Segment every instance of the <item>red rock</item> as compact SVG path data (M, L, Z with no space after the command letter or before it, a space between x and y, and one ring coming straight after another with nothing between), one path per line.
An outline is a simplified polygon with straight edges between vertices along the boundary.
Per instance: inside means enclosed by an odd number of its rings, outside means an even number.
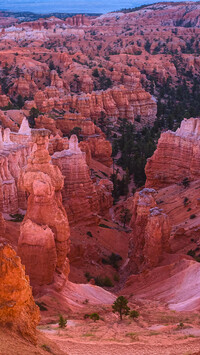
M134 194L133 205L133 213L130 225L133 229L132 235L130 242L129 256L130 260L128 266L131 272L136 272L155 267L160 262L163 251L169 251L169 240L171 229L168 216L165 214L157 207L155 199L155 190L146 188Z
M29 340L36 342L36 327L39 323L40 317L39 309L36 305L32 296L32 291L29 282L29 278L25 274L24 266L22 266L20 258L16 254L14 250L8 245L0 244L0 302L1 300L0 315L1 323L5 326L9 324L12 328L14 330L21 333L21 335Z
M110 142L104 139L106 138L102 137L96 137L94 138L90 138L86 141L88 144L89 145L92 157L94 159L109 167L112 165L112 157L111 159L112 151L112 147Z
M31 284L35 286L41 285L46 282L52 282L54 275L55 253L56 251L56 273L64 273L66 279L69 273L69 263L67 257L69 250L69 226L67 216L62 204L60 191L63 186L63 176L58 168L49 163L51 159L46 148L48 145L48 137L49 131L42 129L32 131L33 142L38 146L29 159L28 164L22 173L20 181L20 186L24 188L29 194L27 211L21 227L21 231L18 246L18 252L28 270L31 270L30 279ZM48 227L46 234L42 241L36 241L36 246L33 245L33 239L27 225L29 219L35 230L39 228L42 233L42 226ZM36 266L32 271L31 259L37 257ZM48 245L48 235L51 239L53 234L55 245L54 252L52 241ZM35 247L38 251L40 244L45 251L41 254L35 252ZM44 271L41 278L39 276L41 264ZM51 259L51 264L46 263L49 255ZM38 228L34 226L38 224Z
M4 107L8 106L8 105L10 102L10 100L8 96L4 95L0 95L0 107Z
M157 148L152 157L148 160L145 171L147 177L146 186L155 188L167 186L173 183L182 181L186 177L192 180L200 178L199 168L200 160L200 146L199 142L200 126L200 118L189 118L191 119L182 121L181 126L176 132L169 131L162 133L158 143Z

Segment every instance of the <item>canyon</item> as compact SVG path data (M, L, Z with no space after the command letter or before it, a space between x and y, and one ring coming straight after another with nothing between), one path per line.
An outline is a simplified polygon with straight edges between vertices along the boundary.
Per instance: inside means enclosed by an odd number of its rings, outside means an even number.
M0 18L0 277L0 353L10 355L17 353L44 354L48 352L55 354L132 354L134 348L137 354L199 354L200 269L199 265L200 195L199 155L200 129L199 21L200 7L198 3L159 3L97 16L78 15L58 18L54 16L28 21L7 16L3 11ZM132 312L120 321L111 308L118 296L125 296ZM62 317L67 320L66 327L59 326ZM138 319L130 316L138 312Z

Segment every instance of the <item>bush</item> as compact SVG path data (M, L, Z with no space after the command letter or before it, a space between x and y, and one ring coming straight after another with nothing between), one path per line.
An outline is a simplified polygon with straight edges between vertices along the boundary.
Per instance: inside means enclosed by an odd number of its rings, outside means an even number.
M191 216L190 214L190 219L193 219L197 217L195 216L197 215L193 214Z
M93 313L89 316L90 318L91 319L96 322L96 321L100 319L100 317L98 313Z
M185 207L189 204L189 200L186 196L184 199L184 205Z
M134 319L139 317L139 312L135 310L132 310L132 312L131 310L129 314L130 318Z
M194 258L195 256L195 251L191 249L187 252L187 256L188 255Z
M87 319L91 316L89 314L85 314L84 317L84 319Z
M189 187L190 183L189 179L190 178L186 177L182 180L182 184L185 188Z
M89 231L86 233L89 237L93 237L92 233Z
M113 284L111 280L107 275L103 280L103 283L105 287L113 287Z
M61 328L65 328L67 324L67 320L61 315L60 314L59 321L59 327Z
M43 302L39 302L37 301L35 302L36 304L40 309L40 311L46 311L49 309L45 306L47 305Z
M44 344L40 347L44 348L42 349L48 352L51 353L52 353L51 349L48 345Z
M120 278L119 274L114 274L114 278L113 276L114 281L119 282Z

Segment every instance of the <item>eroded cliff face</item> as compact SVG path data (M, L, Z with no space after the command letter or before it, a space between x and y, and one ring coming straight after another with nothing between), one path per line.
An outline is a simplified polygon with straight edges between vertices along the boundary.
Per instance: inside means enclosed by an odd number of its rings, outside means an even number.
M133 200L133 213L130 225L133 229L130 241L129 258L130 258L128 266L129 270L133 273L157 266L162 257L163 251L169 251L169 240L171 228L168 216L160 209L157 206L155 199L156 190L146 188L136 193Z
M59 167L65 179L64 182L64 187L62 191L63 201L70 223L89 221L94 222L98 220L97 215L100 211L105 213L112 205L112 196L111 192L112 188L112 183L104 181L98 184L94 184L91 179L89 169L86 160L86 154L79 149L77 135L72 135L69 141L69 148L70 149L55 153L52 157L53 164Z
M6 213L17 213L19 208L26 209L26 196L17 186L21 170L27 163L27 157L30 153L32 148L32 144L28 141L30 136L21 132L18 134L12 133L11 135L9 128L4 130L4 135L3 140L1 130L0 133L0 202L1 210Z
M67 216L64 208L62 204L61 191L64 180L59 168L50 163L51 159L47 149L48 145L48 139L49 131L44 129L39 130L32 130L32 138L35 145L35 150L28 160L28 165L23 171L20 180L19 185L29 194L27 210L25 217L20 230L20 237L18 243L18 253L26 267L27 272L30 277L31 284L35 286L53 283L55 273L64 275L65 281L69 273L69 262L67 258L69 251L69 238L70 234Z
M200 118L190 118L190 119L182 121L180 128L178 128L176 132L169 131L162 133L158 143L157 148L152 157L148 159L145 170L146 176L147 176L146 187L158 188L167 186L173 183L182 181L185 177L192 181L200 178L199 166L200 162Z
M36 326L38 325L40 318L39 308L35 303L32 295L32 291L29 282L29 277L25 273L25 269L21 262L20 258L16 254L14 250L8 245L0 244L0 318L0 324L9 327L18 332L24 337L32 341L36 342Z
M113 117L117 119L118 117L125 118L133 122L139 115L142 124L153 124L156 117L157 109L156 100L148 93L140 87L135 90L126 89L122 84L120 87L115 87L111 89L92 92L91 94L72 95L68 95L62 98L57 95L49 97L47 91L43 92L37 92L34 98L35 103L39 110L43 112L50 112L53 108L69 110L77 110L82 116L96 120L101 119L102 112L108 117Z

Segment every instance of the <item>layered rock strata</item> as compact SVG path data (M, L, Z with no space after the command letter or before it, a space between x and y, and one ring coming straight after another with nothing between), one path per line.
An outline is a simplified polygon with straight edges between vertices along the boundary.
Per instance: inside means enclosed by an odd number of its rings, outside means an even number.
M130 225L133 229L130 241L129 257L130 259L128 266L131 272L136 272L155 267L160 262L163 251L169 251L169 243L168 245L171 229L170 223L167 215L162 210L157 207L155 199L156 190L146 188L135 194L133 202L133 213Z
M39 309L36 305L33 298L28 276L26 276L24 267L21 263L20 259L9 245L0 244L0 315L0 325L9 326L14 330L21 333L22 336L36 342L36 326L38 325L40 317Z
M69 252L69 238L70 234L68 221L66 213L62 204L61 190L63 186L64 179L58 167L51 164L50 161L51 159L47 149L48 145L48 141L49 131L44 129L32 130L32 138L36 148L28 160L28 165L22 172L19 185L29 194L27 210L25 217L20 229L20 236L18 244L18 252L29 276L32 286L38 286L53 283L55 274L64 274L66 279L69 273L69 262L67 256Z
M73 95L68 95L62 98L56 97L48 98L47 93L40 92L38 91L34 98L36 105L41 112L48 112L55 108L68 110L77 110L83 116L92 118L93 120L101 118L103 112L108 117L119 118L117 117L125 118L133 122L136 117L140 116L141 123L146 124L152 124L156 117L157 109L156 100L148 93L143 90L144 89L132 90L127 89L123 86L122 86L104 91L95 91L90 94Z
M21 169L26 165L27 161L27 157L30 153L32 148L29 144L23 146L11 143L7 143L3 142L2 148L0 151L0 207L3 212L8 213L17 213L19 208L26 209L26 196L21 190L17 188L18 181L20 174Z
M191 118L182 121L180 128L178 128L176 132L169 131L162 133L158 143L157 148L152 157L148 161L146 165L145 171L147 178L146 187L151 187L158 188L167 186L173 183L180 182L186 177L190 180L195 180L200 178L200 172L199 168L200 162L200 118Z
M63 201L70 223L81 221L96 221L97 215L100 211L105 211L112 206L112 196L111 192L112 188L112 184L105 179L105 181L98 184L93 184L92 180L91 180L88 166L86 162L86 157L85 153L81 151L78 145L78 140L76 135L72 135L69 141L69 149L64 151L55 153L52 157L53 164L58 166L65 178L64 183L64 188L62 191Z

